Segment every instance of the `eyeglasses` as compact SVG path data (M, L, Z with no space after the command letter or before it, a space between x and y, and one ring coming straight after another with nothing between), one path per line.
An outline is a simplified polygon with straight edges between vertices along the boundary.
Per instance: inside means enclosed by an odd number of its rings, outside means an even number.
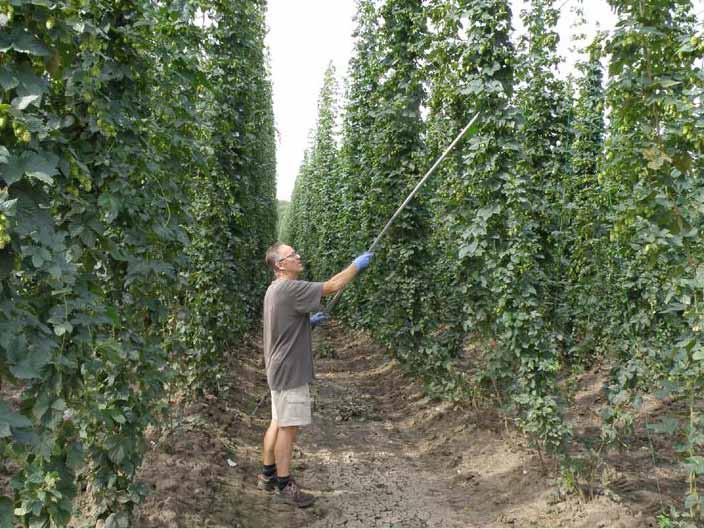
M294 251L292 253L282 258L280 258L276 261L277 263L283 261L292 257L296 257L300 258L300 254L298 252Z

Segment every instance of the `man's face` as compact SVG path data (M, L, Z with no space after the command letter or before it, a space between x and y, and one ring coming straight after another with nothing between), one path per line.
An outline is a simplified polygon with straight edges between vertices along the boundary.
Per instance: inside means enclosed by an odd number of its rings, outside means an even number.
M299 255L291 246L285 245L279 249L279 258L277 265L280 271L293 273L297 274L304 270L303 264Z

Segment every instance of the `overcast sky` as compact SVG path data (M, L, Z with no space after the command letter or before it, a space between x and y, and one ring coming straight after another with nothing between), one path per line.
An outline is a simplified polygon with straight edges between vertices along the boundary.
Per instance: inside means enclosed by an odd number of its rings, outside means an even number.
M315 124L317 113L317 98L322 85L323 74L329 62L333 61L341 81L346 72L353 45L352 37L355 0L268 0L268 34L267 39L271 60L274 111L278 133L277 142L277 198L289 200L308 139L309 132ZM562 0L561 17L558 28L561 38L559 52L566 60L565 72L569 71L576 58L569 50L574 18L571 7L578 4L579 0ZM607 30L613 27L615 18L605 0L585 0L585 15L589 22L586 31L593 34L597 27ZM525 0L511 0L514 14L514 26L517 32L521 31L519 12L525 4ZM701 21L704 0L694 0Z

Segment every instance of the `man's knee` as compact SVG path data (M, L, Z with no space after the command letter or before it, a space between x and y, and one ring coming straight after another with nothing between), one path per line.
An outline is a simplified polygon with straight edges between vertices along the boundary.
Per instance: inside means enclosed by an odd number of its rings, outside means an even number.
M280 426L278 427L279 431L281 431L286 432L286 433L295 435L298 431L299 431L300 427L295 425L293 426Z

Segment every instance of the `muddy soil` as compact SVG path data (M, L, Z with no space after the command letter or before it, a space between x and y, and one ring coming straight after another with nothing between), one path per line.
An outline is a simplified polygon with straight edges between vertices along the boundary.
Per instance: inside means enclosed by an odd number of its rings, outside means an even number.
M316 504L305 510L273 503L272 494L257 490L255 477L260 468L261 438L271 415L266 386L260 345L251 342L232 358L234 386L226 398L206 398L184 409L165 434L155 437L153 449L148 455L140 475L153 491L134 519L135 526L331 527L416 527L521 526L632 527L656 525L655 514L680 494L681 475L661 460L656 473L646 451L605 461L598 470L600 482L583 495L565 490L554 462L544 461L494 410L428 399L419 383L404 374L401 368L367 337L332 324L315 336L316 370L314 424L303 431L293 455L292 474L306 490L317 496ZM592 435L593 410L599 405L599 368L585 376L573 411L574 419L583 421L577 435Z

